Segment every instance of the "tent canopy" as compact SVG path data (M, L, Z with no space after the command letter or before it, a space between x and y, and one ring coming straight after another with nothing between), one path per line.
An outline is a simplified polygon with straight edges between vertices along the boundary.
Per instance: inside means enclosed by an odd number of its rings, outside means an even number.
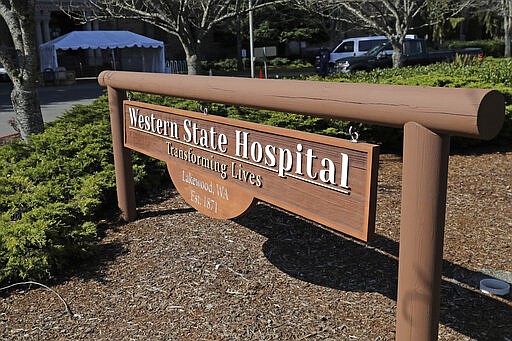
M130 62L133 58L138 59L140 71L153 72L164 72L165 68L164 51L164 43L150 38L127 31L74 31L40 45L39 49L41 70L49 68L54 70L58 68L57 50L99 49L111 49L113 54L114 49L135 49L131 56L125 58Z

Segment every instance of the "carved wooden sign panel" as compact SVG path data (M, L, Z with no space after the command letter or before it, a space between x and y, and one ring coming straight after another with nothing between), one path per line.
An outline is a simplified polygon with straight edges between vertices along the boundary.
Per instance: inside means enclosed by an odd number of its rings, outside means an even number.
M374 229L378 156L378 145L355 142L303 132L268 126L171 108L130 101L124 101L124 138L126 147L165 161L173 182L178 191L190 205L199 211L214 218L229 219L243 214L259 199L359 239L368 240Z

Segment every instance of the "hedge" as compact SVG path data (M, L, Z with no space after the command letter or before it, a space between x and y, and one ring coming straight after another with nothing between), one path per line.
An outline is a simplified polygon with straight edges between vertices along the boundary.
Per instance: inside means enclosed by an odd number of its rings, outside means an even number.
M102 213L110 209L115 200L115 181L107 99L103 97L90 106L76 106L55 122L47 124L44 133L33 136L31 145L27 145L19 141L0 147L0 282L19 279L27 279L38 280L45 279L65 268L75 259L86 256L88 248L97 237L96 222L102 217ZM163 172L155 167L156 161L138 155L133 159L138 191L144 190L144 186L155 180L159 181ZM151 178L146 170L153 168L157 169L157 176Z
M443 46L444 49L455 49L472 48L477 47L482 48L485 56L496 57L503 57L505 48L505 44L504 40L476 40L474 41L450 41L446 42Z

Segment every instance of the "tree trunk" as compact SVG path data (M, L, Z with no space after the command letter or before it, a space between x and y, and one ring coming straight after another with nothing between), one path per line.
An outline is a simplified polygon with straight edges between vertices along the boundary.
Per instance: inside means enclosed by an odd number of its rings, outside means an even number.
M505 47L504 56L507 57L512 57L511 49L512 29L512 1L508 0L507 1L503 1L504 7L504 33Z
M0 14L0 20L3 19L8 27L12 40L7 37L1 49L11 50L15 53L7 53L3 54L5 67L13 84L13 89L11 93L11 99L15 115L15 127L20 133L23 140L29 144L30 135L40 133L44 131L44 125L37 90L37 83L38 65L39 61L36 47L35 24L35 1L11 1L11 8L7 10L4 5Z
M190 53L186 51L186 58L188 71L188 75L197 75L199 70L200 70L200 62L199 57L197 53Z
M16 115L15 119L16 127L20 133L22 139L27 143L29 142L30 135L40 133L44 131L44 125L39 100L39 96L35 85L17 85L15 81L11 94L11 98L14 111Z
M236 19L236 40L237 42L236 46L236 50L237 58L236 56L237 62L237 69L238 71L242 71L244 66L243 64L242 55L242 47L241 26L241 17L239 13L238 12Z
M199 44L193 41L185 40L180 37L180 40L185 53L188 71L187 73L190 75L197 75L200 70L201 66L201 62L199 52L199 48L200 48ZM199 40L201 39L196 39Z
M392 43L393 48L392 59L393 64L393 68L401 68L403 65L403 55L402 46L400 43L394 44L396 43Z
M512 57L511 48L511 38L512 40L510 29L506 29L505 32L505 47L504 56L507 57ZM509 19L508 21L510 22L511 20Z
M243 64L241 50L242 52L242 45L241 24L241 15L240 11L241 1L237 1L236 4L236 49L237 69L238 71L242 71L244 66Z

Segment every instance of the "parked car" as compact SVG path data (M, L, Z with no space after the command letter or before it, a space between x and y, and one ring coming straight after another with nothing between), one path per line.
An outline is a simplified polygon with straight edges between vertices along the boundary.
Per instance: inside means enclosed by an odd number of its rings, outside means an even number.
M357 37L345 39L332 50L330 56L330 63L332 64L336 62L336 60L347 57L359 56L365 54L376 46L380 46L388 42L388 39L384 36L367 36L365 37ZM415 35L406 35L406 39L413 39L418 37Z
M0 81L8 81L9 79L9 78L5 69L3 66L3 65L0 64Z
M330 62L333 63L337 60L341 58L356 56L362 55L374 47L383 43L387 43L387 38L383 36L369 36L367 37L358 37L345 39L338 44L331 52L330 58Z
M457 55L468 55L482 57L483 53L482 48L470 48L454 50L444 50L428 51L427 46L427 42L423 39L406 39L403 44L403 63L405 66L410 65L424 65L439 62L453 61ZM335 63L335 70L340 72L363 71L369 71L378 68L385 68L392 67L392 48L390 43L385 43L370 50L367 54L359 56L342 58L338 59Z

